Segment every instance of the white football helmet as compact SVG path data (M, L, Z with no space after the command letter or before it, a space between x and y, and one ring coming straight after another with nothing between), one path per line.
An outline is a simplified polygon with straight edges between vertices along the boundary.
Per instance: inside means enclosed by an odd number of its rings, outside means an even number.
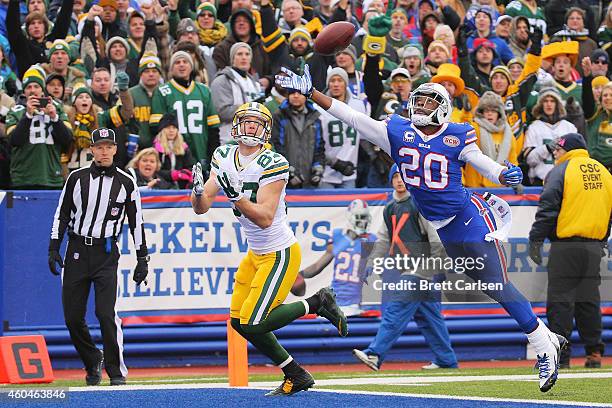
M370 221L371 223L371 215L368 206L366 202L360 199L355 199L349 204L347 216L349 221L350 229L357 233L358 235L362 235L368 232Z
M271 136L272 124L272 115L265 105L255 102L250 102L242 105L235 112L232 123L231 136L236 140L250 146L264 145L268 142ZM248 126L251 130L247 130Z
M408 104L408 112L411 120L416 126L441 125L450 121L452 113L452 102L448 93L444 87L437 83L424 83L414 90L410 96ZM418 109L429 113L414 113Z

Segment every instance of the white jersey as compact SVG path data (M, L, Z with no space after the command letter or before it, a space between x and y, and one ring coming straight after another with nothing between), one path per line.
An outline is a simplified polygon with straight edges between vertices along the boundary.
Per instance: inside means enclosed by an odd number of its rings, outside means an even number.
M536 119L529 127L526 132L524 147L531 147L535 148L527 155L526 161L529 166L528 176L531 178L537 178L544 180L546 176L554 166L554 156L546 149L546 144L568 133L576 133L577 129L573 124L565 120L562 120L554 124L550 124Z
M257 203L257 191L262 187L275 181L282 180L287 181L289 164L283 156L268 149L264 149L252 159L250 163L243 167L239 164L238 151L238 144L227 144L217 148L213 154L211 165L214 172L218 173L222 171L231 175L239 175L243 181L243 195L252 202ZM295 243L296 239L287 222L287 210L285 200L285 189L284 187L279 198L279 203L271 226L263 229L244 216L232 205L234 214L240 223L245 234L250 249L257 254L264 254L284 249Z
M317 108L321 113L320 119L323 138L325 145L325 154L327 159L332 161L337 159L353 163L355 168L357 168L359 145L362 136L354 129L346 125L340 120L336 118L326 111L317 106ZM356 172L350 176L346 176L326 165L322 179L323 182L335 184L341 184L342 182L356 179ZM369 115L370 111L369 103L356 98L348 92L349 98L347 102L348 106L357 111L364 114Z

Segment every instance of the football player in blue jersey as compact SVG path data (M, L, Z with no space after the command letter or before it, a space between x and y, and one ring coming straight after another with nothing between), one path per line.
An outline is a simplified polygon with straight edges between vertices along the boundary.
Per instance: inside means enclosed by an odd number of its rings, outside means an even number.
M462 184L462 168L467 162L491 181L510 186L520 185L523 177L520 168L509 163L504 167L482 153L477 144L476 132L468 123L450 123L452 108L450 97L442 85L434 83L421 84L412 94L409 100L409 118L393 115L381 122L351 109L344 103L332 99L313 88L307 64L302 75L298 75L283 67L275 82L282 88L299 91L334 116L361 133L365 139L377 145L394 159L419 211L436 229L448 255L454 258L468 258L483 260L484 268L467 270L466 274L474 280L489 283L501 283L502 290L486 290L486 294L500 303L517 322L536 351L539 370L539 387L542 392L550 390L557 380L560 352L568 344L565 338L550 331L542 321L534 315L529 301L508 281L505 254L500 243L509 228L510 210L506 203L495 197L496 204L492 207L483 197L470 192ZM493 213L494 209L506 222L498 228Z
M333 230L332 236L329 240L325 253L313 264L300 271L291 291L295 296L304 296L306 288L305 279L314 277L321 273L330 262L334 260L332 283L333 290L336 295L336 302L347 317L362 314L360 307L363 283L359 274L359 269L361 261L361 243L376 241L376 235L368 232L372 217L367 203L360 199L354 199L347 208L347 216L350 227L345 231L339 228Z

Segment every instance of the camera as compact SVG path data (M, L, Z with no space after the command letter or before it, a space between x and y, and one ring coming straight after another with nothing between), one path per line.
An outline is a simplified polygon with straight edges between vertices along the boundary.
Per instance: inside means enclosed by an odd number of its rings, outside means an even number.
M50 98L48 97L42 97L38 98L39 103L39 107L41 108L45 108L49 103L50 102Z

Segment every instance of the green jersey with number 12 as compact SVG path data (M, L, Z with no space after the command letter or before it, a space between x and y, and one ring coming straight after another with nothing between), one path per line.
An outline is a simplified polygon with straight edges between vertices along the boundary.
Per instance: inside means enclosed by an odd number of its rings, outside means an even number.
M213 154L211 165L212 172L219 174L223 172L234 177L240 177L243 181L243 189L244 197L254 203L257 203L257 193L260 188L266 185L279 180L288 181L289 164L283 156L264 148L245 166L241 166L237 144L227 144L217 148ZM287 221L287 212L285 200L285 187L283 187L276 212L271 226L263 229L240 213L237 209L233 208L234 214L243 228L250 249L257 254L264 254L284 249L295 243L296 239Z
M175 112L178 120L179 130L189 147L196 160L206 159L208 155L207 149L208 141L208 127L219 127L220 120L213 105L209 88L204 84L192 81L188 88L185 88L172 79L168 83L161 86L154 92L151 104L151 114L149 122L153 126L157 125L165 113Z

